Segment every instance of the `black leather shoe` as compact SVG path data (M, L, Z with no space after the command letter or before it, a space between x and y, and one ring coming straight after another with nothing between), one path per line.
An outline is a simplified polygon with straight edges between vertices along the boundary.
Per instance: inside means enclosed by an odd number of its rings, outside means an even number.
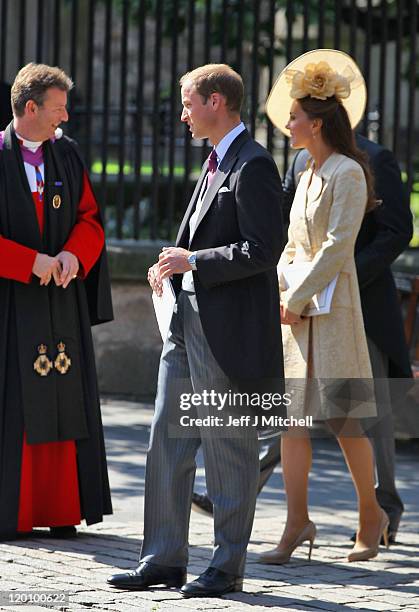
M227 573L214 567L210 567L195 580L184 585L181 589L181 594L186 597L216 597L221 596L230 592L235 592L242 591L243 585L243 578L233 575Z
M50 527L50 537L55 538L60 538L64 539L68 538L72 538L77 536L77 530L75 526L59 526L57 527Z
M207 516L213 516L213 505L206 494L202 495L198 494L194 492L192 495L192 509L199 513L203 514Z
M388 540L389 544L394 544L396 543L397 531L393 531L392 532L391 527L389 527L388 534ZM382 537L382 539L381 544L384 545L384 541Z
M179 588L186 583L187 574L186 573L186 568L182 567L168 567L146 562L142 562L139 567L126 573L114 574L107 579L107 583L118 588L132 590L145 590L149 587L155 585L164 585L168 587L174 587Z

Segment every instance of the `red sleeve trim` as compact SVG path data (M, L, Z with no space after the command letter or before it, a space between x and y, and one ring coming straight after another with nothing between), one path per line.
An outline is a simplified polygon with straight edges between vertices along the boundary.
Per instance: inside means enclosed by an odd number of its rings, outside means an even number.
M99 257L104 245L104 231L99 216L99 209L88 178L86 172L84 172L83 181L83 193L78 208L77 221L72 230L69 238L65 244L62 250L72 252L78 259L80 264L79 277L85 278Z
M33 265L37 254L37 251L22 245L16 242L0 236L0 277L21 282L27 284L31 281Z

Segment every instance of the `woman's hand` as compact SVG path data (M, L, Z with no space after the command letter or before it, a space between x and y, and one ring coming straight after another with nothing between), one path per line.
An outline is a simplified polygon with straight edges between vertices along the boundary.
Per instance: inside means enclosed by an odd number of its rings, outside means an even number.
M287 325L297 324L301 322L303 318L299 315L298 315L287 309L287 307L281 304L280 309L281 323Z

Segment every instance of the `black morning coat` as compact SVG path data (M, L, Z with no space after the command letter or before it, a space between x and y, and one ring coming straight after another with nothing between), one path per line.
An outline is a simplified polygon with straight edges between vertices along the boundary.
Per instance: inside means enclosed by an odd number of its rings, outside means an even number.
M75 280L64 290L51 282L48 287L40 286L38 278L33 277L29 285L0 277L0 538L12 537L16 530L18 509L23 431L29 444L68 440L76 441L82 517L90 524L102 520L102 515L112 513L91 332L91 325L112 320L113 316L105 248L85 281ZM76 221L78 204L82 195L84 167L75 144L67 137L44 143L45 179L45 228L41 235L20 149L11 123L4 134L4 147L0 154L0 235L53 257L62 249ZM65 375L53 369L48 376L40 376L34 369L39 345L46 344L48 357L53 361L57 354L57 343L65 343L65 351L71 360L71 367ZM55 209L51 203L55 194L61 197L61 206Z
M362 136L357 134L356 139L357 146L367 153L375 181L375 190L377 198L383 203L365 215L355 246L355 257L364 322L367 335L389 359L389 377L394 378L411 377L411 372L397 292L390 267L392 263L407 247L412 236L412 217L409 207L409 201L403 186L398 165L392 153L388 150ZM300 173L305 170L308 158L308 152L304 150L297 154L286 175L284 186L284 217L288 224L289 213Z
M283 244L282 216L281 209L282 188L277 168L270 154L244 131L233 142L222 160L214 178L204 197L192 241L189 235L189 222L206 175L208 162L205 163L179 230L175 245L197 252L197 271L192 273L202 326L209 345L219 365L232 382L237 383L237 388L256 391L283 390L283 362L280 319L278 282L276 268ZM182 275L175 275L173 282L176 294L181 289Z

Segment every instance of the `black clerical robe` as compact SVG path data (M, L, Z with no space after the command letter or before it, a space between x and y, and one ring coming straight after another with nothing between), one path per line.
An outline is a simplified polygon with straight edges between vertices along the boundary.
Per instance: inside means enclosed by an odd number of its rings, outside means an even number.
M28 284L0 277L0 537L12 537L16 531L19 503L22 448L24 436L28 444L56 443L74 440L76 448L81 514L88 524L100 521L103 515L112 511L111 506L90 325L113 319L105 250L85 280L75 279L65 290L51 282L48 287L41 287L35 277ZM4 134L3 148L0 152L0 235L19 244L53 256L63 249L76 223L86 173L75 144L67 138L43 143L45 169L44 212L44 228L40 231L19 145L11 124ZM40 374L36 361L46 347L48 357L53 364L59 343L65 344L65 353L71 360L71 365L64 374L54 366L45 377Z

